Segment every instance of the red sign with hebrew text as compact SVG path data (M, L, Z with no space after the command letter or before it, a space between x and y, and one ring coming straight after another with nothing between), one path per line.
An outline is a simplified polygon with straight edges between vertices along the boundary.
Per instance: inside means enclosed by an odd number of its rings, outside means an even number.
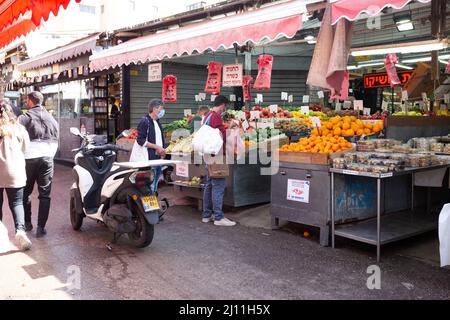
M364 75L364 88L368 89L375 88L379 88L390 87L390 83L388 74L386 72L382 73L373 73ZM401 82L402 87L403 86L409 81L411 77L414 72L414 70L403 70L397 72L399 78Z

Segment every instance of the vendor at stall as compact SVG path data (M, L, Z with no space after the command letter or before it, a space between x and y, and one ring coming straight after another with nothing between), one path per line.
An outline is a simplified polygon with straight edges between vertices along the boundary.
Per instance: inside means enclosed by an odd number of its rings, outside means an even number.
M191 134L194 133L195 129L197 129L200 127L205 115L210 111L210 110L208 106L200 106L198 109L197 114L193 116L188 126Z

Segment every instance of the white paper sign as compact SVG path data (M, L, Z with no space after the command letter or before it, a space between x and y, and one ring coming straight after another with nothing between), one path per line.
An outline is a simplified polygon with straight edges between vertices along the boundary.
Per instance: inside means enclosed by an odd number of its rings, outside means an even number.
M255 103L262 103L263 101L263 94L257 94L257 99L256 97L257 102Z
M387 111L389 106L389 103L388 102L383 100L382 105L381 107L383 111Z
M361 111L365 110L364 109L364 107L363 100L354 100L353 104L354 108L354 110Z
M336 102L335 110L337 111L341 111L342 109L342 104L340 102Z
M402 93L402 101L407 101L408 99L408 92L407 90L403 90Z
M181 163L176 165L176 175L182 177L189 178L189 164L187 163Z
M206 93L202 92L203 93L199 93L199 96L201 100L202 101L206 100Z
M243 121L246 120L246 113L243 111L239 111L237 115L238 120L239 120Z
M444 94L444 101L447 105L448 104L450 103L450 94Z
M199 95L195 95L195 101L197 102L201 102L202 101Z
M250 126L247 120L244 120L242 123L242 127L244 131L247 131Z
M260 119L260 111L250 111L250 120L253 120Z
M303 103L309 103L310 102L310 98L309 95L305 95L304 97L303 95Z
M424 91L422 94L422 100L426 102L427 100L428 102L428 98L426 93Z
M371 114L371 108L364 108L363 113L365 116L370 116Z
M258 122L257 127L260 129L264 129L269 128L273 129L274 127L274 123L272 122Z
M184 116L188 116L192 115L192 110L190 109L184 109Z
M299 202L304 203L309 203L310 181L288 179L287 192L287 200Z
M277 113L278 111L278 105L270 105L269 107L270 113Z
M350 101L344 101L343 108L344 109L350 109L352 105L352 102Z
M235 87L242 86L243 82L243 65L241 64L235 64L231 65L224 65L223 68L223 86L226 87Z
M289 103L291 103L295 100L294 99L293 95L289 95L288 100Z
M162 81L162 63L156 63L154 64L149 64L148 67L148 82L157 82Z
M211 95L211 102L214 102L217 97L217 95Z
M318 91L317 94L319 99L323 99L324 97L324 92L322 91Z
M236 95L232 94L231 96L230 94L229 101L232 102L236 102Z
M282 92L281 95L281 100L283 101L287 101L288 99L288 93L286 92Z
M314 127L321 127L322 125L321 126L321 121L319 117L312 117L310 118L312 123Z
M309 106L302 106L300 112L305 115L309 114L310 110L309 111Z

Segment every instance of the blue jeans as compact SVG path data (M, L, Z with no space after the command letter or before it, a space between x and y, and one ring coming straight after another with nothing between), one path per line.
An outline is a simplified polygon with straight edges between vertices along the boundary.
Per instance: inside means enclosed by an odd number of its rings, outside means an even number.
M162 167L155 167L153 168L154 176L154 180L152 184L152 192L155 193L156 193L158 189L159 179L162 173Z
M2 207L4 198L3 197L4 189L7 195L10 209L13 215L15 226L16 231L25 231L25 215L23 203L24 188L5 188L7 189L0 188L0 221L2 221Z
M207 176L206 184L204 189L203 200L203 218L210 218L214 212L216 222L224 218L224 214L222 209L223 203L223 199L225 191L226 185L226 178L211 178Z

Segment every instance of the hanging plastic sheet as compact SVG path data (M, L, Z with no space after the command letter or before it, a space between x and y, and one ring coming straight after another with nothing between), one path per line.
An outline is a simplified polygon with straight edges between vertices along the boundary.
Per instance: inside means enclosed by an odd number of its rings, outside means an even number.
M168 103L173 103L177 102L177 77L173 75L167 75L163 80L163 87L162 98L163 102Z
M398 61L398 57L395 53L393 54L387 54L385 61L385 65L391 87L396 87L401 85L401 82L398 76L397 71L395 65Z
M271 85L271 77L273 65L273 60L274 62L273 56L269 55L262 55L257 59L258 71L258 75L255 81L254 85L254 89L261 90L266 90L270 89Z
M205 88L205 93L210 93L216 95L220 94L222 78L222 64L218 62L209 62L208 65L208 76Z
M251 86L252 86L253 78L253 77L249 75L245 75L244 77L243 75L243 96L244 102L247 102L252 101Z

